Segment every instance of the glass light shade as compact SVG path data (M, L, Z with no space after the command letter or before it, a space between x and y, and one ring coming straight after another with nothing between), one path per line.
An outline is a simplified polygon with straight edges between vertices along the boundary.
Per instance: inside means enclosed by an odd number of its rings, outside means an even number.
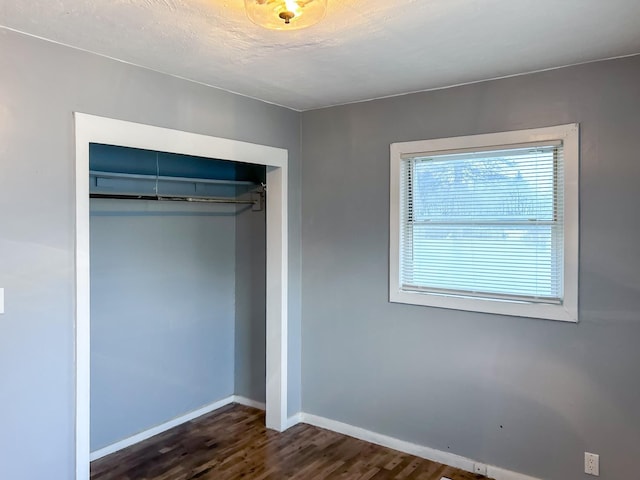
M249 18L256 24L269 29L280 30L294 30L308 27L320 21L325 16L327 5L327 0L245 0L246 11Z

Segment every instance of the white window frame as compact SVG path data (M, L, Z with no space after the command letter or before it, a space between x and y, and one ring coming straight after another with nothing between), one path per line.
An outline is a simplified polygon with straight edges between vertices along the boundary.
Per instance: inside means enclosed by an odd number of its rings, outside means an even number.
M389 298L390 302L505 315L574 322L578 322L579 219L579 123L550 127L486 134L397 143L390 145L390 221ZM564 287L563 304L539 303L491 298L480 298L428 292L403 291L400 278L401 230L401 161L408 156L424 156L464 149L475 149L483 150L494 147L500 148L547 141L562 141L564 153Z

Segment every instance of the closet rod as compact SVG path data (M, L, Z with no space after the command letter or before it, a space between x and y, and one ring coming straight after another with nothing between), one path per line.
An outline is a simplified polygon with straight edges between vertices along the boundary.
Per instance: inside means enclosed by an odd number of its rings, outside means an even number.
M141 195L113 194L91 193L89 198L104 199L120 199L143 200L168 201L182 201L198 203L212 203L235 204L255 204L256 202L252 200L243 200L208 197L193 197L169 195Z

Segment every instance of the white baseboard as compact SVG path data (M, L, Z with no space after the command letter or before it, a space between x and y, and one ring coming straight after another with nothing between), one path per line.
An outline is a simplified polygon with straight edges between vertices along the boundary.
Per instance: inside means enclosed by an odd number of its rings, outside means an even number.
M494 466L483 464L474 460L451 453L412 443L337 421L307 413L297 414L300 422L305 423L329 430L403 452L470 472L474 472L474 465L481 465L487 468L487 476L499 480L541 480L536 478Z
M259 402L248 398L243 396L235 395L233 397L233 403L235 403L254 408L262 410L266 410L266 404L263 402Z
M302 422L302 416L303 414L299 412L295 414L288 418L286 423L285 426L285 430L290 428Z
M218 409L235 401L235 397L233 395L204 406L198 409L181 416L175 418L167 422L144 431L95 451L90 453L90 461L93 461L157 435L177 426Z
M98 450L90 453L90 461L93 461L120 450L145 440L168 430L182 424L232 403L236 403L262 410L266 409L265 403L256 401L243 396L233 395L212 403L162 424L151 428Z
M239 404L251 407L262 410L266 410L266 404L262 402L255 401L246 397L234 395L233 402ZM301 422L301 413L296 413L287 419L285 426L285 431Z
M305 423L363 440L372 443L464 470L473 473L475 464L486 467L488 477L498 480L541 480L536 478L498 467L484 464L462 456L405 441L358 427L316 415L300 412L288 418L286 425L286 429L290 428L299 423ZM89 460L93 461L157 435L170 429L232 403L236 403L265 411L265 403L256 401L242 396L232 395L142 432L91 453Z

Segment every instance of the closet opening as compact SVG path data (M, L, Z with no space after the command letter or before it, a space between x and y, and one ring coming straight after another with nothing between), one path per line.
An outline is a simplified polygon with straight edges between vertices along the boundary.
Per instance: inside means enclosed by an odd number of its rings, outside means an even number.
M238 399L266 407L266 427L281 431L286 428L286 334L287 275L286 150L76 113L76 479L89 479L89 461L125 447Z
M100 458L219 407L221 403L238 400L265 408L266 311L265 300L266 259L265 212L266 166L92 143L89 162L90 220L91 350L91 461Z

